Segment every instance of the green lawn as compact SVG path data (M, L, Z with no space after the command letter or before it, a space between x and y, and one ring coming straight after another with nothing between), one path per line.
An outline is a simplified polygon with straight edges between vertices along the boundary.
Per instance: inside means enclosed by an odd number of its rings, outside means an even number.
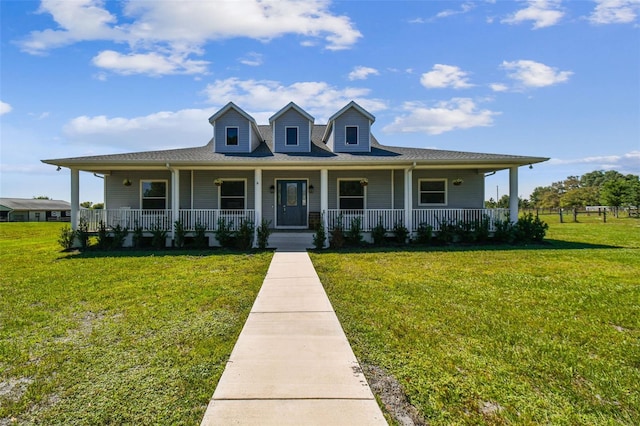
M640 220L610 217L605 225L597 215L580 215L577 223L559 224L557 216L543 217L550 225L546 245L523 247L448 247L403 250L391 249L375 252L313 253L311 257L357 356L363 364L379 367L399 381L410 401L430 424L640 424Z
M175 251L61 253L57 241L61 224L1 223L0 231L0 425L12 421L23 424L198 424L201 419L265 275L272 256L270 252L251 254Z

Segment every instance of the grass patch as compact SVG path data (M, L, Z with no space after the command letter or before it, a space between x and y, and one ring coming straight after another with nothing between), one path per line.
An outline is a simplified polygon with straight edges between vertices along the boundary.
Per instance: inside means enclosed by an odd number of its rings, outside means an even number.
M60 225L47 223L2 223L0 227L2 273L0 277L0 425L13 420L25 424L198 424L201 419L263 280L272 256L271 252L248 254L202 251L130 251L107 253L62 253L57 243Z
M579 223L560 223L552 217L542 218L550 224L547 244L525 247L457 247L387 250L376 252L311 253L312 260L357 356L363 364L379 367L399 381L412 404L429 424L640 424L640 220L608 217L606 225L596 216L579 216Z

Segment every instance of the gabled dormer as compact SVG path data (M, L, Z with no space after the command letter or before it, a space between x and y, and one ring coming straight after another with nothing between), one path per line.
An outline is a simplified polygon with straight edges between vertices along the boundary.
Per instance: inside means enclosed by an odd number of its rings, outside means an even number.
M353 101L329 118L323 139L327 146L334 152L354 153L359 152L370 152L371 148L371 124L375 121L375 117Z
M279 152L283 153L292 152L292 153L311 152L311 133L313 126L314 118L294 103L290 103L272 116L269 120L272 129L273 145L274 152Z
M230 101L229 103L209 118L209 122L214 128L214 152L219 153L249 153L256 149L262 140L257 124L254 118Z

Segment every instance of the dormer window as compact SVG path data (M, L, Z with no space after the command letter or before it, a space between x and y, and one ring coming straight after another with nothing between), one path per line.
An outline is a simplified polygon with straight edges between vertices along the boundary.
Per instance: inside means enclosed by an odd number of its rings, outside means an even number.
M288 146L296 146L299 144L298 139L298 128L296 127L286 127L286 139L285 144Z
M357 145L358 143L358 127L356 126L346 126L345 132L346 136L346 144L349 145Z
M238 142L238 137L239 131L238 127L226 127L226 145L229 146L237 146L239 141Z

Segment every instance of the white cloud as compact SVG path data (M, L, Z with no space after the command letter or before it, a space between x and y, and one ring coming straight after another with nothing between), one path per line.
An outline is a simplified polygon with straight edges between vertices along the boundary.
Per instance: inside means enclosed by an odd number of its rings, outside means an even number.
M130 51L125 54L107 50L94 57L94 64L122 74L150 73L154 74L205 73L207 62L190 60L190 56L203 54L203 45L210 41L244 37L264 41L290 34L300 35L304 46L324 39L324 47L329 50L349 49L362 36L347 16L339 16L330 12L328 0L297 1L293 0L244 0L240 7L237 2L177 2L133 0L124 3L121 17L107 10L103 0L44 0L38 12L50 14L58 25L57 29L34 31L20 43L23 50L33 54L45 53L51 49L83 41L102 40L128 44Z
M339 88L324 82L297 82L287 86L277 81L265 80L242 80L235 78L223 79L206 86L205 93L210 103L220 107L231 101L249 113L260 123L267 123L269 117L290 102L294 102L310 114L315 117L317 123L323 123L333 114L353 100L371 113L387 109L385 102L378 99L369 98L370 89L349 87Z
M589 17L590 22L597 24L633 23L636 20L637 14L640 9L640 0L596 0L597 5L592 13Z
M457 89L468 88L473 86L468 81L467 73L463 71L458 67L449 65L437 64L433 66L432 71L422 74L421 81L420 79L422 85L427 88L442 88L451 87Z
M578 164L591 165L596 168L611 169L616 169L620 171L626 171L632 173L640 173L640 151L632 151L621 155L616 155L594 156L572 159L562 159L554 158L548 161L550 165L561 165Z
M466 98L455 98L448 101L441 102L434 107L428 107L418 102L407 102L402 107L409 114L395 118L393 123L385 127L383 131L389 133L402 133L419 132L436 135L455 130L491 126L493 122L493 117L501 113L488 110L479 110L473 100Z
M509 24L519 24L525 21L533 21L533 29L538 29L556 25L564 15L563 11L559 10L559 1L551 0L528 0L528 7L527 7L518 11L501 21L501 22Z
M99 53L92 61L95 66L123 75L140 74L160 75L179 74L193 74L204 73L209 62L190 60L182 55L163 56L157 53L131 54L122 54L111 50L107 50Z
M500 83L492 83L491 85L490 83L490 88L495 92L504 92L508 90L508 86L504 84Z
M468 12L474 9L475 5L472 3L463 3L460 8L461 9L449 9L439 12L436 16L436 18L443 18L459 14L469 13Z
M73 143L91 147L98 152L105 152L107 148L122 151L128 151L156 149L164 149L195 146L201 146L207 143L211 136L211 129L208 118L214 111L201 109L187 109L174 112L168 111L159 112L134 118L98 116L82 116L74 118L63 127L63 134Z
M370 67L360 66L356 66L353 71L349 73L348 77L350 81L357 80L362 80L367 79L371 75L379 75L379 70Z
M243 57L239 59L240 63L241 63L248 66L259 66L263 64L263 55L260 54L255 52L249 52Z
M509 77L517 81L524 87L543 87L565 82L569 79L573 72L569 71L559 71L555 68L546 65L541 63L529 60L505 61L501 64L501 68L507 70Z
M12 107L9 103L6 103L2 101L0 101L0 116L8 113L12 111L13 108Z

